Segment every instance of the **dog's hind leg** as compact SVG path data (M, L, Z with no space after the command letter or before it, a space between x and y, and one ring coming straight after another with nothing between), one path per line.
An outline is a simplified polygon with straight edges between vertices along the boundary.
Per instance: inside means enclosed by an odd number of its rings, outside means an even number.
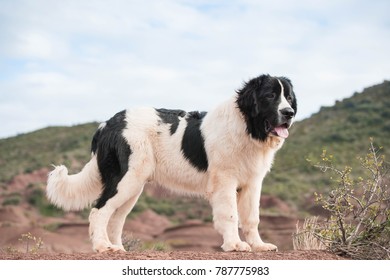
M90 237L92 241L94 250L100 252L111 250L124 250L121 240L121 232L127 215L134 205L142 192L144 186L152 174L154 167L154 162L151 151L151 147L143 142L142 149L134 149L140 152L133 152L129 159L129 163L128 170L115 186L115 182L118 181L116 177L106 176L110 181L106 184L111 184L111 188L107 188L107 193L98 200L96 208L93 208L90 215ZM108 226L113 227L109 229Z
M110 250L115 251L124 250L120 240L119 241L123 225L126 217L130 209L135 203L142 191L145 181L138 178L132 172L128 171L119 183L117 189L117 193L105 202L104 206L100 208L93 208L89 217L90 225L90 237L92 241L94 250L98 252L102 252ZM108 230L108 224L115 226L112 230ZM112 217L115 219L110 223L109 223ZM114 238L111 241L109 237Z
M108 222L109 218L111 214L107 212L105 208L92 208L89 217L89 235L93 245L93 250L97 252L103 252L109 250L113 247L108 238L106 231L105 223ZM121 248L114 248L119 250ZM104 226L104 232L102 229Z
M109 239L112 243L113 245L118 246L123 250L126 250L123 248L122 241L122 232L126 219L127 215L130 213L137 201L143 190L143 188L141 188L140 192L126 202L118 209L114 212L109 221L107 230Z

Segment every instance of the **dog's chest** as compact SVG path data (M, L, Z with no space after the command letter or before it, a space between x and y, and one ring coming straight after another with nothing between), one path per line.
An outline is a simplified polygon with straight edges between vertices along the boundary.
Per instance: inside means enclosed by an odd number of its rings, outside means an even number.
M248 147L232 157L233 160L229 160L233 166L232 165L232 170L234 170L237 178L240 183L245 183L249 180L256 178L263 178L270 171L273 161L275 153L274 149L259 149L255 147Z

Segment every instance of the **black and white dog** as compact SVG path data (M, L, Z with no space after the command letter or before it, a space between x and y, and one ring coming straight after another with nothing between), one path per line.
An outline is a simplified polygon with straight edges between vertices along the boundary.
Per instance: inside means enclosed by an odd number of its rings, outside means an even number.
M145 183L154 181L164 186L181 192L199 194L210 201L213 211L213 219L215 228L223 237L222 249L226 251L265 251L278 249L275 245L263 242L258 232L260 198L263 179L271 167L275 153L281 146L289 134L288 129L292 125L297 109L296 98L290 80L284 77L274 77L267 75L262 75L249 81L229 99L210 112L187 112L179 110L144 108L126 110L118 113L106 122L101 124L92 140L92 157L79 174L69 175L66 166L58 166L48 175L47 196L52 203L66 210L77 210L82 209L97 201L89 216L89 233L95 251L124 250L122 243L122 230L126 217L132 209L143 190ZM239 236L240 227L246 242L242 241Z

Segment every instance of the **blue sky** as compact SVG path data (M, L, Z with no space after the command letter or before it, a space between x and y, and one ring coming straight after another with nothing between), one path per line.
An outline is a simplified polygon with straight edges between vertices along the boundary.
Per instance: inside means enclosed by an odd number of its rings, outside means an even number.
M0 139L52 125L72 125L92 121L104 121L121 109L142 106L181 108L187 110L209 110L232 95L246 80L264 73L286 76L292 80L299 100L298 119L303 119L318 111L321 106L329 106L363 88L390 79L390 1L277 1L246 0L242 1L197 1L193 0L137 1L116 0L106 1L0 0L0 116L1 120Z

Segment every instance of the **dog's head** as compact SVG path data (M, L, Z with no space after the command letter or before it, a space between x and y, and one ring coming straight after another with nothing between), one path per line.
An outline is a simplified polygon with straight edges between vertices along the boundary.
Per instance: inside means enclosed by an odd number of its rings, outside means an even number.
M297 103L292 84L288 78L282 77L273 77L269 75L262 75L245 83L243 87L237 91L238 96L236 101L239 109L243 115L247 126L247 131L253 138L264 141L269 137L274 137L287 138L289 134L288 130L292 124L297 111Z

